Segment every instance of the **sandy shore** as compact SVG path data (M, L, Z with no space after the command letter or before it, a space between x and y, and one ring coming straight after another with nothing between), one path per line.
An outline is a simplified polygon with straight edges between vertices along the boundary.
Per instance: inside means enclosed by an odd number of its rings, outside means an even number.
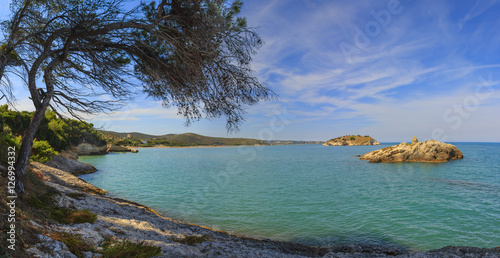
M163 216L157 212L143 205L126 200L107 196L105 191L96 187L69 173L33 161L32 167L44 174L46 184L59 190L63 195L57 197L58 205L69 208L87 210L94 212L98 215L97 220L93 223L63 225L59 224L42 225L32 222L33 225L47 232L63 231L68 233L81 235L84 240L98 250L106 238L121 241L144 242L161 248L163 257L500 257L500 247L490 249L469 247L447 247L426 252L412 252L402 247L395 247L353 244L349 245L336 245L324 247L316 247L284 242L239 237L216 231L205 227L183 223ZM40 235L40 243L27 251L35 257L77 257L70 253L63 243L53 240L46 236ZM181 239L187 236L204 237L205 241L192 245L177 242L173 239ZM97 253L86 252L84 257L100 257Z

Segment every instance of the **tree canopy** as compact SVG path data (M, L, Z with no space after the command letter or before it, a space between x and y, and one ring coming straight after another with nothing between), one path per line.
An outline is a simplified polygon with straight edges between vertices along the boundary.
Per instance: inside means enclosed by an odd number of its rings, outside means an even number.
M20 76L29 90L36 111L24 135L18 164L19 178L24 172L35 134L48 107L59 115L66 114L78 117L83 113L96 113L116 110L127 100L132 99L138 89L156 100L161 100L166 107L177 107L179 114L187 118L187 124L204 117L209 118L226 117L228 130L237 130L243 119L245 106L273 98L275 94L258 80L250 66L253 54L262 45L262 41L252 28L247 27L245 19L237 16L243 4L240 0L230 2L225 0L166 0L144 3L135 8L126 9L131 4L121 0L14 0L11 4L12 16L1 24L6 38L0 40L0 90L12 102L12 86L9 76Z

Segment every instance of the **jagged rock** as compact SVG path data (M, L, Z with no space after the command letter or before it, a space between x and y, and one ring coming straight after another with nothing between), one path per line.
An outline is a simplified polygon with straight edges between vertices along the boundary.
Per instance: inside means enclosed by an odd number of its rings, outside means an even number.
M62 258L76 258L77 256L71 253L68 248L65 244L59 241L54 240L49 237L42 235L38 235L40 242L33 248L27 249L27 253L31 254L33 257Z
M323 146L350 146L369 145L380 145L380 143L371 137L369 136L363 136L345 135L347 136L338 137L330 140L324 143L323 142Z
M412 139L412 144L418 143L419 142L416 136L415 135Z
M409 255L409 257L471 257L471 258L478 257L476 258L483 257L500 257L500 247L492 248L464 247L466 246L447 246L439 249L429 250L430 251L420 253L422 256L418 256L417 253Z
M96 231L92 224L88 223L83 223L79 224L75 224L70 226L63 226L62 229L66 232L73 234L78 234L84 241L84 242L93 246L98 246L102 244L104 240L104 237Z
M106 152L107 146L105 145L101 146L97 146L89 143L81 143L76 147L77 149L77 154L80 155L102 155L108 153Z
M59 156L54 156L51 160L45 163L47 165L51 167L59 169L70 173L76 175L92 173L98 170L93 166L87 163L82 162L75 160L70 159L57 155Z
M104 255L96 253L95 253L88 251L87 252L83 252L82 255L83 258L92 258L101 257Z
M361 160L368 160L372 163L387 162L444 162L455 159L463 159L463 154L456 146L434 140L429 140L424 142L418 142L410 144L404 142L398 145L377 150L365 154L360 157Z

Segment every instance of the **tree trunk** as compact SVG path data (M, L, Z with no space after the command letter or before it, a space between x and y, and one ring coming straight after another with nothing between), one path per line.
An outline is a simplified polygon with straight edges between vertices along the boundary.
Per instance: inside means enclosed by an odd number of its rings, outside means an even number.
M46 110L48 105L42 105L41 109L37 109L34 114L28 127L22 139L22 143L19 154L15 169L16 173L16 180L15 189L17 194L22 194L25 192L22 180L26 172L30 157L33 145L34 138L37 131L45 115Z
M15 189L17 194L22 194L25 192L22 180L26 172L32 150L34 138L37 131L45 115L47 109L53 96L54 92L52 70L62 61L59 59L54 59L46 66L44 73L44 78L47 90L46 96L41 96L36 89L35 74L36 69L32 69L30 72L29 88L33 102L36 108L36 110L26 131L23 137L20 151L15 169L16 173L16 182Z

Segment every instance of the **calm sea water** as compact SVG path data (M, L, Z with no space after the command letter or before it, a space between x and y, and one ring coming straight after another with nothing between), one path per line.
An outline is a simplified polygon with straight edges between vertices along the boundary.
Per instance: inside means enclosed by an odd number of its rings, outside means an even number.
M426 250L451 245L463 245L483 247L500 246L500 143L455 143L464 154L464 159L441 164L415 163L371 164L353 156L391 145L373 146L327 147L319 145L201 148L162 148L140 149L138 154L111 154L103 156L84 156L79 159L94 165L99 169L96 173L81 176L84 180L109 191L109 194L142 203L162 212L170 217L241 235L317 245L329 245L337 243L372 243L405 246L414 250Z

